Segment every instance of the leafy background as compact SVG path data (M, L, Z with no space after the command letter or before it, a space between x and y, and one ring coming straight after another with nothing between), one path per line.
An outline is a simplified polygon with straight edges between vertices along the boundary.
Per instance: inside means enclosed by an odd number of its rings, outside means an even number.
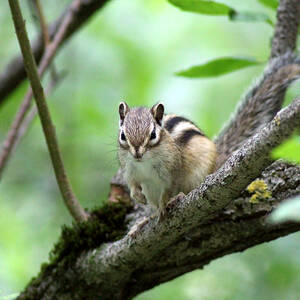
M116 156L117 145L116 140L118 121L117 108L120 101L125 100L131 105L151 105L157 101L163 101L168 112L183 114L197 123L210 137L214 137L228 119L247 88L262 71L269 54L270 39L273 31L271 24L275 19L275 10L261 3L277 5L275 0L221 1L234 10L234 14L215 16L185 12L164 0L116 0L111 2L88 23L60 52L55 61L58 70L67 72L66 78L49 98L49 102L65 163L77 196L86 208L98 205L107 198L110 179L118 168ZM72 222L62 202L55 180L39 122L35 121L17 148L0 183L0 299L18 293L39 270L40 264L48 259L48 254L59 235L61 226ZM300 232L286 237L215 261L203 270L195 271L144 293L135 299L146 299L300 299L300 258L299 254ZM252 67L217 77L188 78L174 74L195 66L203 66L207 62L224 57L239 57L255 62ZM19 52L7 2L2 0L0 11L0 70L4 68L10 57ZM27 87L25 82L0 108L0 142L4 138ZM299 138L295 136L288 144L275 152L275 156L299 161ZM49 22L55 20L70 0L42 1ZM30 34L33 38L37 30L32 21L26 1L21 1ZM286 103L300 93L299 84L294 84L288 93ZM209 67L209 74L221 66Z

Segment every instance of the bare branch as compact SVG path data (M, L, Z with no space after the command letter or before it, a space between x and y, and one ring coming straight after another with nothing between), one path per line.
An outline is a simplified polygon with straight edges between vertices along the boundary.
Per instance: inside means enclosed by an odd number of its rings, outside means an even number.
M2 150L0 158L0 180L2 176L8 161L10 157L11 153L15 146L17 135L24 118L31 104L32 92L31 88L30 88L25 97L17 113L9 131L5 140L2 147Z
M75 12L79 9L81 4L80 0L75 0L72 5L68 11L68 13L63 20L54 37L52 42L48 46L40 62L39 69L39 76L42 77L44 73L50 64L58 49L65 37L69 30L75 16ZM31 87L29 89L14 120L11 128L3 145L3 149L0 158L0 179L6 165L12 150L15 146L16 139L18 135L18 132L26 114L31 104L32 94Z
M271 58L277 57L284 54L289 51L294 51L296 46L297 37L300 18L300 0L281 0L277 10L277 20L275 28L275 32L272 41Z
M1 178L6 167L9 159L12 153L15 149L17 145L20 140L24 135L32 121L36 115L37 111L36 106L31 107L31 110L26 114L29 107L22 105L17 115L15 120L12 125L10 130L3 144L2 151L0 157L0 178ZM52 91L60 82L63 78L61 75L51 80L46 90L46 96L50 95ZM24 101L23 104L28 103L28 101ZM30 97L32 96L30 88Z
M25 27L25 24L21 12L18 0L9 0L12 15L17 35L24 60L24 63L28 78L29 78L38 110L47 144L50 154L56 177L60 190L66 205L73 217L78 221L84 221L88 219L88 216L80 205L73 192L70 185L64 168L57 141L55 131L46 102L43 88L40 81L33 54L32 54L29 41Z
M78 3L78 0L74 0L66 9L58 19L52 24L49 27L50 38L52 39L56 34L68 15L72 14L73 17L69 27L68 25L67 31L63 38L62 42L66 41L70 37L80 28L84 25L87 20L99 9L103 7L109 0L83 0L79 1L80 5L76 7L73 3ZM0 76L0 105L10 93L26 78L26 74L23 63L22 56L17 56L8 63L5 69ZM36 61L39 62L44 52L44 46L42 36L40 35L33 44L33 51ZM60 42L59 47L63 44Z
M16 140L14 144L14 150L21 139L24 136L32 122L35 117L36 117L37 113L37 108L36 106L32 106L30 110L27 114L23 121L21 126L18 131L17 134ZM61 75L59 75L51 80L46 89L45 93L47 98L48 98L48 95L50 95L54 89L55 88L59 85L64 78L63 74Z
M33 0L36 10L40 26L42 33L43 41L46 48L49 43L50 43L50 36L48 31L48 27L47 24L46 19L43 12L42 7L39 0Z
M33 1L33 5L35 10L37 14L38 24L41 30L44 44L45 50L47 47L50 43L50 35L48 31L48 27L47 24L46 19L43 12L42 6L39 0L30 0L28 1ZM51 77L53 81L56 81L57 73L53 62L50 66L50 71Z
M134 256L128 260L123 257L115 265L114 245L123 246L125 239L106 245L100 243L98 249L92 249L79 255L74 253L64 254L60 259L43 269L36 280L31 281L26 290L17 299L56 299L63 295L64 299L130 299L137 294L185 273L202 267L214 259L236 252L244 250L250 247L276 238L300 230L300 225L291 223L277 226L271 226L265 222L266 216L276 207L279 202L300 192L300 167L286 164L278 161L265 170L261 178L267 185L272 198L255 205L249 203L249 195L240 196L229 206L225 210L211 216L210 221L205 221L199 226L196 222L191 230L184 230L187 222L193 223L195 220L187 220L175 228L176 232L180 231L185 232L167 247L160 251L155 251L156 247L168 240L170 232L155 243L147 250L148 243L136 253L136 243L143 245L143 240L128 241L128 247L131 248ZM108 279L115 275L113 282ZM111 267L101 268L103 264ZM146 256L150 251L150 259ZM112 252L104 251L111 248ZM159 234L158 228L155 234ZM152 257L153 249L155 253Z

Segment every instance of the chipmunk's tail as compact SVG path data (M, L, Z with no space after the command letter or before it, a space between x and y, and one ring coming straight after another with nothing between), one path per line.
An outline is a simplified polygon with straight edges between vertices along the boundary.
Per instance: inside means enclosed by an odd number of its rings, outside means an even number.
M231 120L221 132L215 142L216 142L219 155L217 162L217 168L221 166L229 156L233 152L242 146L246 139L252 136L262 127L267 123L271 121L278 111L281 109L287 87L294 81L300 77L300 58L290 52L287 53L272 60L268 65L263 76L247 94L244 100L239 106L234 116Z

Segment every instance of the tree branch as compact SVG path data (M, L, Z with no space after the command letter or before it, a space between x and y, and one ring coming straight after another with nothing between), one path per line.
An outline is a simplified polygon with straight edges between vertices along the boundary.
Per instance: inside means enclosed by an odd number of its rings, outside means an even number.
M296 43L298 32L300 17L300 0L281 0L277 10L277 20L275 28L275 32L272 41L271 54L271 58L277 57L284 54L289 51L295 51Z
M28 1L33 1L32 5L34 10L36 11L38 21L38 25L41 31L43 39L43 41L45 49L47 48L51 41L50 39L50 35L48 31L48 28L45 16L43 12L42 6L39 0L30 0ZM56 81L57 73L53 62L50 67L50 71L51 77L53 81ZM33 14L34 16L34 11Z
M70 13L74 15L66 33L63 38L62 42L66 41L70 37L80 28L84 25L87 20L99 9L103 7L109 0L81 0L78 9L74 9L74 2L78 2L78 0L74 0L62 14L54 23L49 26L49 31L51 40L55 36L65 19ZM8 63L5 69L0 76L0 104L3 103L6 97L26 78L26 74L23 63L22 56L17 56ZM39 62L44 52L43 37L40 35L33 44L33 51L36 61ZM63 44L60 42L59 47Z
M81 0L75 0L68 11L68 13L63 20L54 37L52 42L48 45L39 65L39 75L41 78L48 67L51 63L59 47L63 41L71 26L77 10L81 7ZM11 153L15 146L16 140L21 126L25 116L31 104L32 94L31 88L29 88L20 107L19 111L18 111L11 127L5 140L3 144L3 149L0 158L0 179L2 175Z
M272 60L268 66L267 66L261 79L255 86L251 88L238 108L234 116L223 129L216 139L215 141L219 154L217 160L217 168L221 166L234 151L240 148L247 139L255 134L258 130L266 125L275 115L281 108L285 93L286 90L289 85L300 77L300 59L289 51L287 53Z
M62 296L66 299L129 299L141 292L161 283L165 282L185 273L202 267L217 258L232 253L245 250L250 247L291 233L300 230L300 225L291 223L272 226L265 221L266 217L282 200L300 193L300 166L294 166L278 161L264 171L260 179L265 182L272 197L254 205L249 202L251 195L244 193L222 211L217 213L202 221L201 226L192 219L177 225L176 232L181 231L170 245L156 251L156 247L168 239L170 233L161 237L159 241L149 246L148 242L144 243L143 237L139 237L136 241L128 240L126 236L121 241L105 245L99 245L98 249L92 249L88 252L84 251L81 255L72 253L65 255L44 269L36 279L32 281L24 292L17 299L56 299ZM123 246L126 239L134 257L130 258L122 256L116 264L115 259L114 245ZM195 224L187 230L185 226L188 222ZM135 243L140 243L142 247L138 252ZM158 227L155 233L159 234ZM71 264L66 262L71 260ZM150 253L150 257L146 256Z
M42 7L39 0L33 0L33 1L38 18L42 34L43 42L46 49L46 47L50 42L50 36L48 30L48 28L45 16L44 15Z
M256 85L251 88L238 108L234 116L222 130L215 141L219 154L217 161L217 167L221 166L232 152L240 148L245 140L254 134L272 119L282 106L286 91L289 84L299 77L299 73L295 72L296 64L299 66L299 59L292 54L296 46L298 28L300 16L300 2L297 0L281 0L277 13L277 20L274 35L272 41L272 48L269 63L262 78ZM293 72L295 76L289 76ZM241 131L247 127L247 130Z
M24 136L36 115L37 115L37 110L36 106L32 106L30 110L27 114L22 123L19 129L16 133L17 134L15 139L16 139L13 144L14 144L12 151L14 150L21 139ZM50 83L48 85L45 92L46 96L47 99L54 89L55 88L60 84L64 77L64 74L61 75L57 75L55 78L51 79ZM1 164L1 156L0 158L0 166ZM0 178L1 176L1 168L0 170Z
M28 78L29 78L38 110L49 151L59 187L65 203L71 214L77 221L84 221L88 219L88 216L80 205L73 192L69 183L63 164L57 141L55 131L46 102L43 88L41 84L33 55L31 51L30 45L21 11L19 5L18 0L9 0L12 15L17 35L24 60L24 63Z
M150 268L156 258L179 242L195 228L202 228L203 224L211 223L214 218L219 214L221 209L237 198L250 182L257 177L269 163L268 155L271 149L278 145L293 132L294 128L300 125L300 99L296 99L292 104L281 110L269 124L246 142L243 148L233 153L226 163L215 173L207 177L200 187L192 191L186 197L177 197L168 207L167 217L159 223L154 220L148 222L135 239L128 235L113 243L103 245L99 248L81 255L71 268L81 282L82 289L87 293L87 287L95 286L101 295L94 290L94 296L88 296L89 300L100 296L104 299L126 299L132 297L132 294L128 295L128 285L133 284L135 289L139 289L134 283L140 270ZM60 285L47 278L45 282L49 284L38 298L41 299L44 292L48 298L51 292L59 293L56 288L63 289L67 300L72 298L66 294L66 290ZM283 232L287 233L300 229L299 225L293 226L286 231L284 226L278 237ZM181 274L189 269L187 265L175 271ZM73 295L71 291L74 287L72 282L67 281L69 285L69 295ZM190 268L201 265L197 260L191 264ZM62 278L74 278L68 271ZM77 280L76 284L78 299L80 299L80 294ZM275 238L276 234L268 236L267 240ZM167 271L163 280L168 280ZM298 192L299 183L295 192ZM150 275L147 280L152 280ZM246 244L242 242L241 247ZM249 242L255 244L255 241ZM299 167L297 171L299 175Z

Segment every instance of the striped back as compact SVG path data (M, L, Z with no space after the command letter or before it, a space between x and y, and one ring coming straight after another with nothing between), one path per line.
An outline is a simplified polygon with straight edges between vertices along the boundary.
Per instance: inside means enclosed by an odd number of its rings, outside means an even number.
M192 122L186 118L175 115L165 115L164 118L163 122L163 126L171 135L179 146L183 147L195 136L205 136L203 132Z

